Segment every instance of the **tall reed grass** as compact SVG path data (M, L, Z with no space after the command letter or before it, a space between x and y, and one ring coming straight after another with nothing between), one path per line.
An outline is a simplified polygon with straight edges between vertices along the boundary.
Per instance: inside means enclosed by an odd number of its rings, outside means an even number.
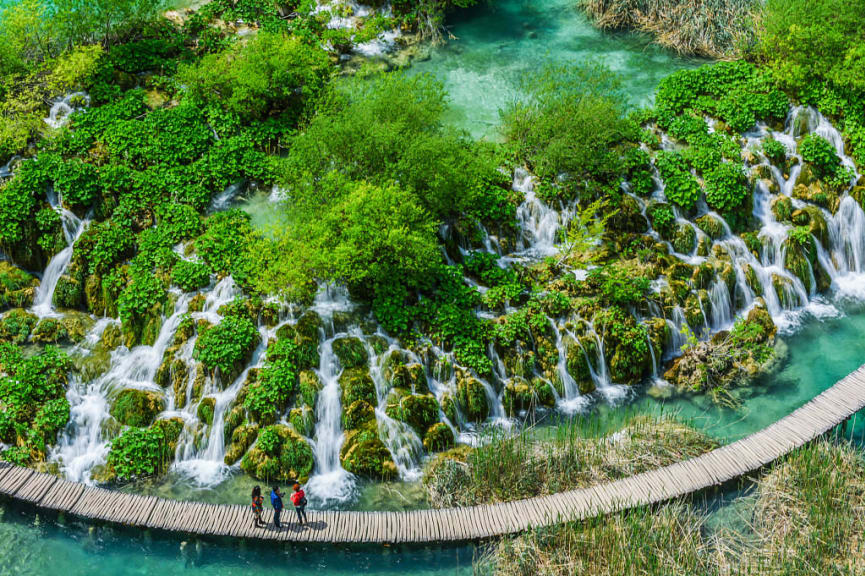
M740 49L753 41L755 14L761 3L757 0L579 0L579 7L585 11L600 29L635 29L653 35L660 44L683 54L691 54L714 58L725 58L734 57Z

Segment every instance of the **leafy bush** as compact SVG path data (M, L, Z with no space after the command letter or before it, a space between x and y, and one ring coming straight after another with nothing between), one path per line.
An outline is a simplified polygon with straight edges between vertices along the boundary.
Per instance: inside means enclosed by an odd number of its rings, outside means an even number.
M680 153L675 152L661 151L656 155L655 164L665 185L664 192L665 196L672 202L683 208L688 209L694 207L700 196L700 188L698 183L690 172L688 165Z
M260 371L257 378L248 388L244 402L244 406L259 423L275 423L278 417L287 407L292 395L298 387L298 363L299 347L292 341L286 338L280 338L268 346L266 363Z
M767 137L762 141L761 146L764 154L771 163L777 166L783 165L786 159L787 153L786 147L780 142L771 137Z
M128 429L111 442L111 446L106 463L114 470L118 479L123 480L129 480L156 475L165 470L170 459L164 433L159 427L141 428L132 428Z
M202 330L195 344L194 353L196 358L204 364L208 369L220 371L223 376L234 374L240 364L252 351L258 339L258 332L252 321L244 317L231 316L222 319L219 324Z
M653 229L663 238L668 240L672 239L676 229L676 217L673 209L670 205L663 203L658 203L650 206L647 210L647 215L651 222Z
M812 165L820 178L830 178L835 175L838 170L841 166L841 162L834 147L829 141L815 133L810 133L801 140L798 145L798 149L804 161Z
M172 270L171 276L172 282L178 286L183 290L188 292L193 291L207 287L210 283L210 273L208 267L202 263L182 260L176 264Z
M199 255L215 274L222 275L232 274L242 257L252 231L249 215L239 210L234 209L223 212L216 213L207 220L204 233L195 242L196 250Z
M705 193L707 202L711 208L723 213L740 207L750 195L750 190L742 167L738 164L730 163L722 163L705 174Z
M139 269L134 269L129 282L120 294L117 304L121 319L126 322L131 321L145 317L151 309L163 303L165 298L166 291L162 281L147 270Z
M649 278L634 275L631 271L617 265L608 265L603 267L596 268L590 271L587 280L592 287L598 290L604 300L610 304L622 306L626 306L641 303L649 291L651 282Z

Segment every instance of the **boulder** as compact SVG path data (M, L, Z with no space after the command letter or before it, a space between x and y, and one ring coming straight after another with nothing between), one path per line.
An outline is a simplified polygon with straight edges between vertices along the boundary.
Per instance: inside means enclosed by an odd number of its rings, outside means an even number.
M346 432L345 437L340 453L340 460L344 469L358 476L375 479L393 479L397 474L397 469L390 453L379 437L376 424L372 423L360 429Z
M242 460L241 467L247 474L267 482L275 481L280 482L298 481L305 484L314 467L314 458L312 450L307 441L290 427L282 424L277 424L263 428L259 431L254 445L247 451Z
M455 439L453 431L446 423L436 423L427 431L423 439L423 443L424 449L428 452L438 452L447 450L453 447L455 443Z
M110 413L113 418L123 425L139 427L149 426L158 414L165 408L163 395L155 391L129 388L120 391L111 403Z
M457 388L457 400L461 412L468 420L478 422L485 420L489 416L490 410L489 402L485 387L480 381L473 377L464 377L458 381Z
M339 360L341 366L345 369L359 368L368 364L368 354L365 346L359 338L353 337L343 337L333 341L332 345L333 351Z

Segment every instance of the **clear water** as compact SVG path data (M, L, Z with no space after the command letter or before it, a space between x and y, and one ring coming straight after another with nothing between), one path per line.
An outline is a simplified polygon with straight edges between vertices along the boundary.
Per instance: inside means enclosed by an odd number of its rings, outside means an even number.
M427 60L414 62L411 69L414 73L429 73L443 82L452 102L450 120L477 137L494 138L500 110L519 96L529 74L547 64L563 65L591 61L601 62L620 74L634 105L649 104L659 80L678 69L696 66L705 61L680 57L651 43L647 36L631 33L606 33L598 31L576 7L576 0L497 0L490 6L482 6L452 14L449 21L449 31L455 38L433 50Z
M304 576L323 574L330 576L353 575L390 575L407 574L427 576L471 574L471 565L475 549L471 546L448 548L420 548L376 547L364 548L320 547L286 544L266 545L188 541L135 531L92 526L38 514L14 504L0 503L0 574L41 576L61 573L65 576L90 576L95 573L116 576L158 575L163 576L194 574L198 576L214 575L225 576L238 575L251 576L285 574Z

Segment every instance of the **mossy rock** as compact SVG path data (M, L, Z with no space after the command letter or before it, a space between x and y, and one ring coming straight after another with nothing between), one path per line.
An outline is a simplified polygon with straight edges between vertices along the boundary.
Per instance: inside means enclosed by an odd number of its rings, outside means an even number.
M696 219L696 224L699 229L710 238L713 240L717 240L723 237L726 233L726 229L723 222L718 218L710 214L708 214Z
M772 282L772 286L783 309L791 309L799 305L798 299L794 290L792 281L788 278L773 273L771 277Z
M77 371L83 381L91 381L101 376L109 370L111 363L111 355L109 351L98 345L88 354L72 356Z
M68 335L59 318L47 317L39 321L32 331L31 338L33 342L41 344L56 344L62 342L68 342Z
M860 178L860 185L855 186L850 192L850 196L855 200L863 211L865 211L865 185L861 185L862 180Z
M246 453L243 457L241 467L247 474L267 482L274 481L286 482L296 480L304 484L314 468L314 457L311 447L304 438L288 426L280 424L276 424L261 429L258 433L256 442Z
M0 341L11 342L17 344L23 344L27 341L39 320L37 316L24 309L17 308L7 311L0 320Z
M487 419L490 413L490 407L485 388L481 382L473 377L466 377L459 380L457 387L457 401L463 415L470 421L480 422Z
M429 392L425 371L422 365L418 363L404 364L396 366L393 370L389 380L393 386L407 389L420 394L424 394Z
M198 312L202 311L206 302L206 296L203 294L197 294L191 298L189 303L188 310L191 313Z
M831 247L830 242L830 238L828 226L822 210L815 206L807 206L802 209L794 211L791 216L792 223L798 226L808 226L810 232L821 244L827 250Z
M705 324L706 320L704 314L704 306L708 305L708 298L701 298L699 293L695 294L690 294L685 303L684 312L687 323L695 332L699 332ZM705 305L701 306L701 302Z
M801 200L811 203L826 209L833 213L837 211L840 201L839 196L821 182L816 182L806 186L797 184L793 190L792 197Z
M375 422L375 414L373 406L365 400L357 400L344 408L342 416L342 425L345 430L351 430L358 429L371 422Z
M164 441L167 447L167 453L174 454L179 440L184 428L184 422L182 418L176 417L156 420L150 427L159 429L163 432Z
M689 224L685 223L680 223L677 228L672 243L675 251L684 254L691 254L694 250L696 246L696 234L693 227Z
M312 437L315 430L315 412L308 406L305 405L299 408L292 409L289 414L289 422L295 430L300 434L307 437Z
M321 318L313 312L306 312L295 325L287 324L280 327L276 333L277 339L293 341L298 348L295 360L300 371L315 368L320 364L319 347L319 329L321 325Z
M641 208L637 200L630 196L622 194L617 206L618 211L612 216L608 222L609 229L619 232L641 234L648 230L648 222L642 213Z
M793 212L793 207L791 199L789 197L781 195L776 197L772 200L771 209L776 220L780 222L790 222Z
M224 420L223 430L224 432L224 440L226 444L230 443L233 434L236 429L244 424L246 420L246 412L240 402L235 401L235 404L228 410Z
M35 327L31 337L34 342L44 344L73 343L81 343L95 323L89 315L78 312L69 312L58 318L52 317L43 318Z
M595 391L595 384L591 372L591 366L587 357L587 353L578 342L572 341L568 347L566 355L567 367L568 372L575 381L579 389L581 394L587 394ZM592 347L593 353L596 353L595 343L593 339L589 339Z
M314 409L318 395L323 387L317 374L311 370L302 370L299 375L299 385L298 389L301 397L304 404Z
M100 338L100 345L103 346L106 350L111 351L122 345L122 335L120 325L116 323L111 323L105 327Z
M454 397L450 392L447 392L442 395L440 403L442 411L452 424L456 425L458 421L456 403Z
M52 298L52 303L56 308L69 309L78 308L84 304L85 298L84 282L83 274L74 272L70 267L69 273L61 275L57 282Z
M10 307L21 308L26 308L32 306L36 290L39 285L39 279L16 267L8 261L0 261L0 310Z
M388 414L393 417L409 425L422 437L429 428L431 426L439 421L439 403L433 395L429 394L417 395L419 394L409 394L400 398L396 410Z
M505 384L503 396L503 403L506 413L510 416L514 416L523 411L530 411L542 406L551 408L556 403L550 383L538 378L530 382L522 378L513 378Z
M332 345L333 351L339 360L341 366L345 369L359 368L367 365L368 361L368 354L365 346L359 338L353 337L343 337L333 341Z
M813 238L809 236L804 246L788 238L784 243L784 267L790 272L800 279L807 293L809 293L816 288L812 281L812 273L816 272L817 263L816 254L816 247Z
M340 453L340 461L345 470L361 477L386 480L394 478L397 474L397 469L389 451L380 439L378 435L377 427L373 424L360 429L347 432Z
M165 406L162 394L149 390L133 389L122 389L112 402L110 410L111 416L123 425L138 427L145 427L150 425L158 414L163 411Z
M428 452L440 452L452 448L455 443L455 438L452 429L444 423L436 423L427 431L423 439L423 443L424 449Z
M347 406L358 400L363 400L371 405L375 405L377 401L376 391L374 382L371 377L368 370L365 368L352 368L343 370L339 378L339 383L342 393L342 405Z
M225 464L229 466L233 465L242 458L249 448L256 440L259 430L258 425L242 425L235 428L232 433L226 451L224 459Z
M216 401L214 397L204 397L199 403L196 410L196 415L199 421L209 426L213 424L215 405Z

